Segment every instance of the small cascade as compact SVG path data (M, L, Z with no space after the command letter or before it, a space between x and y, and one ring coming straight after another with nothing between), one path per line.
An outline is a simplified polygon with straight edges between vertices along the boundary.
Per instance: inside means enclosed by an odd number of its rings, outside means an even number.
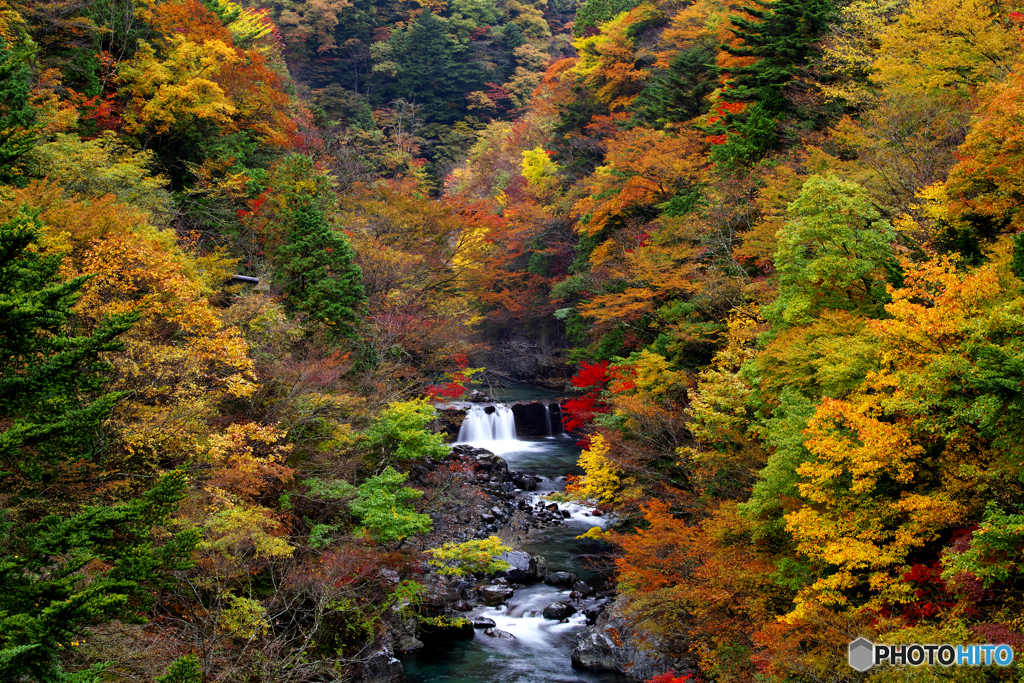
M553 437L553 433L551 413L549 404L544 404L546 418L547 430L547 437Z
M457 441L461 443L516 440L516 432L513 412L510 407L503 404L496 404L492 412L488 413L483 406L475 406L471 407L460 429Z
M565 437L569 436L566 432L564 428L564 413L561 408L561 404L556 404L558 410L559 432L559 436Z

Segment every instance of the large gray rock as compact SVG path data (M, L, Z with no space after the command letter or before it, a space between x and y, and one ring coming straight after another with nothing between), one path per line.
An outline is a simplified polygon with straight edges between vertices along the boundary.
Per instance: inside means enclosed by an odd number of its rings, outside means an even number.
M492 619L480 616L472 618L472 624L474 628L479 629L488 629L496 627L496 622Z
M413 618L407 619L399 619L391 630L395 651L403 653L414 652L423 649L424 643L417 638L417 619Z
M490 585L482 587L479 591L480 596L486 606L497 606L506 602L512 597L514 593L513 589L503 585Z
M586 628L576 639L571 657L573 666L582 669L604 671L615 671L638 680L646 680L667 672L673 672L677 674L696 673L696 662L690 658L674 659L665 653L663 641L658 637L642 630L624 616L621 610L625 599L621 596L600 614L594 626Z
M544 618L559 621L563 621L577 612L576 608L569 604L562 602L555 602L545 607L542 614Z
M492 477L498 477L500 481L504 481L509 478L509 472L507 462L499 456L492 454L486 455L477 455L477 463L481 469Z
M515 639L514 635L506 631L495 628L490 628L484 631L484 633L487 636L500 639Z
M544 578L544 582L553 586L562 586L571 587L578 580L575 574L568 572L555 572L546 574Z
M497 559L504 560L511 565L510 569L499 572L495 575L515 583L534 583L543 580L544 575L539 569L543 567L546 571L546 564L542 558L522 551L513 551L500 554Z
M385 649L374 654L363 664L362 683L398 683L404 679L404 672L400 661L393 657L392 653Z
M590 631L580 634L577 638L571 656L572 667L590 671L618 671L619 667L615 644L607 635Z

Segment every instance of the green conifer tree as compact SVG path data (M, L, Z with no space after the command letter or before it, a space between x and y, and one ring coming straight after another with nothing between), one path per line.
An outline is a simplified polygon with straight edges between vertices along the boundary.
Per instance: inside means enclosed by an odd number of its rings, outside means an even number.
M153 543L151 528L166 525L187 490L187 478L181 470L165 474L154 488L128 504L88 507L72 517L49 516L34 524L18 524L0 515L0 612L0 681L28 680L43 683L93 683L106 665L100 664L74 674L64 671L60 660L83 638L85 628L111 620L138 621L152 606L154 591L168 584L167 572L191 567L190 556L200 539L197 530L180 531L158 546ZM89 565L108 568L85 576L81 570Z
M747 66L734 67L722 95L726 102L753 104L741 114L727 114L716 132L729 134L726 143L713 149L712 160L730 165L750 163L759 159L777 144L776 122L781 116L796 113L784 90L797 80L798 71L808 65L816 39L827 27L834 10L831 0L778 0L743 8L753 19L732 15L733 34L742 41L739 45L722 44L723 51L735 56L756 58L755 62Z
M642 92L635 102L636 117L642 124L659 126L672 122L684 122L706 113L709 107L708 97L718 86L718 69L715 63L715 46L698 44L674 55L667 70L657 75L651 85Z
M474 64L469 50L448 34L444 21L427 8L405 32L396 32L393 37L396 60L399 68L396 77L395 96L421 106L422 114L428 122L450 124L466 113L465 94L482 86L486 69Z
M833 12L830 0L777 0L757 7L749 6L744 9L753 19L732 15L733 34L743 42L739 45L722 45L722 49L731 55L743 57L753 57L758 60L749 66L732 68L730 84L723 96L730 102L758 102L772 116L788 111L790 106L783 93L784 88L795 80L798 71L808 63L816 39L827 26Z
M166 674L155 679L156 683L203 683L202 670L198 658L194 655L187 655L180 658L170 665Z
M121 395L100 392L110 367L100 354L122 348L117 338L138 319L135 313L109 318L90 335L74 335L71 325L73 305L88 275L61 282L57 278L61 255L43 256L29 248L38 238L39 212L23 206L15 217L0 227L0 415L8 425L0 434L0 475L15 472L40 481L47 466L66 458L94 458L97 454L95 434Z
M35 110L28 104L28 98L31 91L30 71L26 61L32 52L19 45L10 45L6 39L0 36L0 182L10 182L20 176L17 161L33 147L37 138L36 119Z
M292 225L287 241L276 253L277 266L276 274L292 307L307 314L313 319L325 323L335 338L353 337L366 302L361 270L355 262L355 255L344 234L329 226L322 210L311 202L293 195L289 218Z

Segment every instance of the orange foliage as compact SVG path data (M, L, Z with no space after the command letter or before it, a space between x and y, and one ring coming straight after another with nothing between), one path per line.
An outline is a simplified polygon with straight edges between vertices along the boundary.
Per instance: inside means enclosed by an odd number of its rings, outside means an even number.
M622 215L638 209L651 207L668 201L679 192L693 187L699 183L706 164L705 150L699 135L685 130L678 136L645 128L639 127L620 131L604 141L607 151L604 164L588 179L584 189L585 195L573 208L573 215L581 218L580 231L588 235L594 235L606 228L616 225Z
M67 254L62 275L91 274L74 309L87 330L107 316L137 309L142 315L138 323L122 337L126 349L111 359L115 367L114 379L107 385L109 390L128 392L110 420L129 459L178 459L195 453L197 436L203 434L216 402L225 397L242 397L255 390L252 360L248 356L248 346L238 328L226 325L212 299L233 264L217 255L195 256L178 246L174 233L149 226L147 215L107 197L89 202L63 198L63 189L53 184L32 183L0 206L0 212L8 213L24 202L41 208L46 249Z

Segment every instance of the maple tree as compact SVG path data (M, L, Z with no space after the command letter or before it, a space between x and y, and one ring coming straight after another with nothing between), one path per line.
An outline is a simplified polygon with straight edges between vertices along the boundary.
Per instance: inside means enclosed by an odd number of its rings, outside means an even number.
M472 380L539 382L562 393L563 424L583 447L565 498L592 502L605 517L585 538L611 543L617 611L630 627L603 631L614 643L685 661L694 681L845 681L847 635L883 642L1024 642L1019 615L1022 544L1020 348L1024 238L1018 232L1021 15L1014 6L962 0L728 2L473 0L373 3L362 0L288 0L260 9L225 0L53 1L0 3L0 227L4 365L1 376L2 566L21 590L5 597L0 662L6 677L188 681L248 676L277 682L355 678L398 621L440 624L429 572L494 572L514 537L445 544L430 518L478 505L480 473L470 458L450 456L433 402L463 398ZM60 604L31 597L54 589Z
M893 229L870 204L862 188L835 178L811 177L789 209L794 219L780 231L775 263L780 275L780 293L769 313L790 324L807 322L823 309L849 309L873 312L885 301L884 284L887 265L891 264L891 243L895 236Z

